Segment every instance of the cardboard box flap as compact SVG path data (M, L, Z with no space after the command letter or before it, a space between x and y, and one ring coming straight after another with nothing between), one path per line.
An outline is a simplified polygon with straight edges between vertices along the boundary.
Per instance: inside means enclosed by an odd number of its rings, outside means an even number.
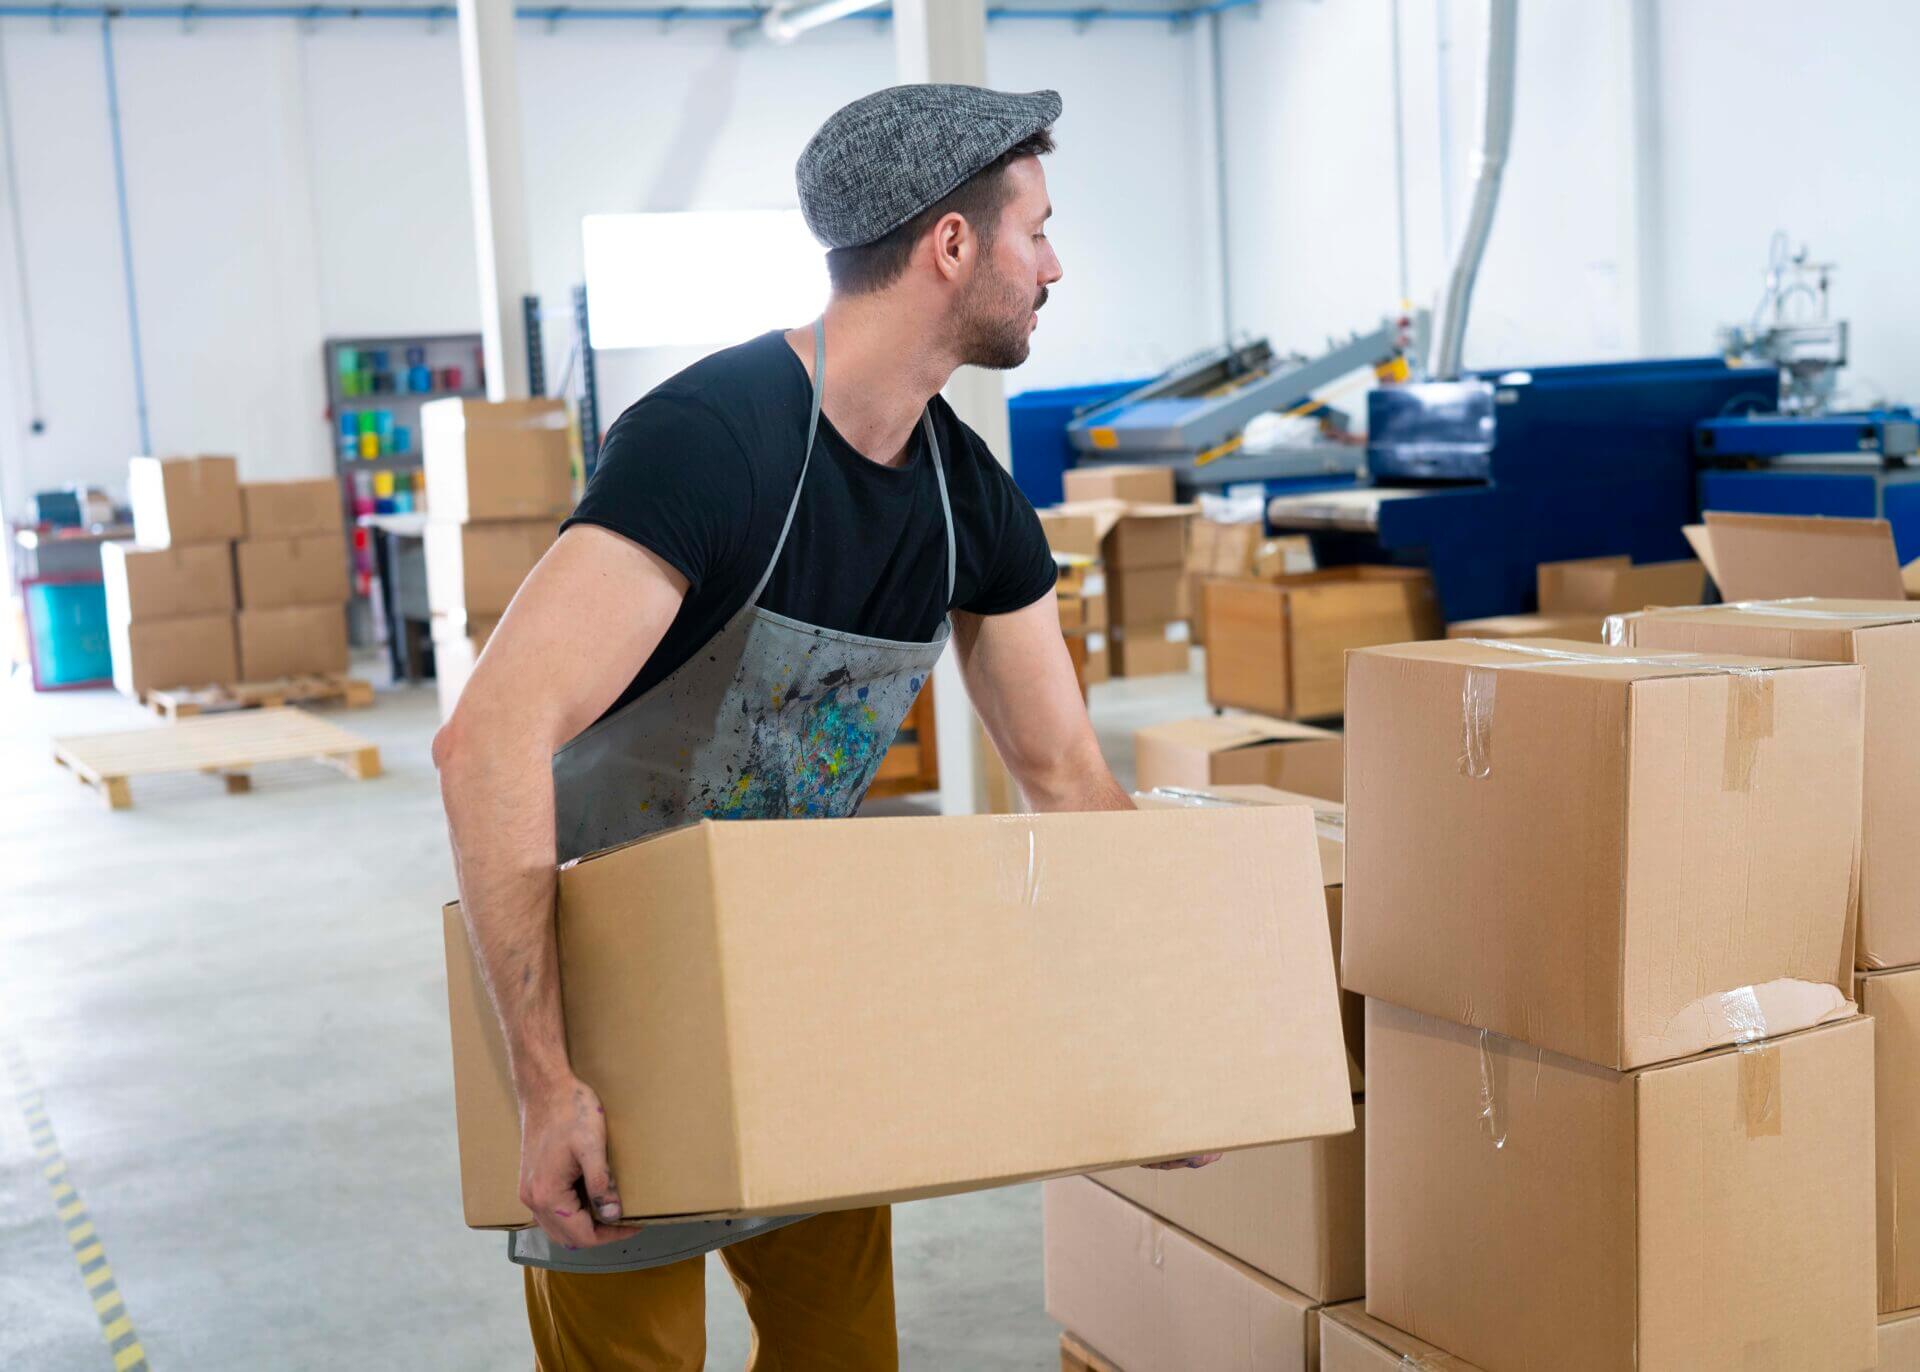
M1175 721L1143 727L1138 733L1181 746L1217 752L1271 743L1338 738L1338 732L1319 727L1255 714L1228 714Z
M1883 600L1904 599L1905 590L1888 520L1736 514L1708 511L1704 517L1713 552L1714 579L1724 600L1741 601L1806 596L1854 597Z
M1689 524L1682 527L1682 532L1690 547L1702 564L1717 587L1720 583L1719 577L1715 569L1712 540L1705 524Z
M1322 1307L1322 1372L1481 1372L1478 1368L1426 1342L1366 1314L1364 1300Z

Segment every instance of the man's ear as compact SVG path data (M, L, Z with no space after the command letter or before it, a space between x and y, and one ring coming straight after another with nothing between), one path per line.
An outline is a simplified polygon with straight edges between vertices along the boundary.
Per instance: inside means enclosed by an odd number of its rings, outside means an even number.
M934 267L946 281L953 281L964 273L977 249L977 240L970 225L963 215L953 212L940 217L931 231Z

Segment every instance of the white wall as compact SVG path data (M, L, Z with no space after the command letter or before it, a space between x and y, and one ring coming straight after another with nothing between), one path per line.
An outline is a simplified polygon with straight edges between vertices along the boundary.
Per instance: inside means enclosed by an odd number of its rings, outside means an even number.
M200 21L188 32L164 22L115 25L152 442L157 451L233 451L250 477L325 472L329 458L320 345L325 335L472 330L478 313L456 45L450 25ZM523 23L518 30L534 283L549 304L563 308L581 275L579 221L586 212L792 205L792 164L809 133L837 106L894 79L890 34L869 20L821 30L793 46L733 45L714 23ZM1052 233L1068 273L1047 310L1032 362L1009 378L1009 390L1152 372L1209 340L1213 331L1201 97L1193 31L1146 24L1019 23L994 25L988 44L990 80L1009 88L1057 87L1066 101L1048 177L1057 213ZM13 509L31 489L82 479L121 488L126 457L138 448L97 25L2 21L46 434L26 435L19 328L9 273L0 272L0 350L10 367L1 503ZM601 356L602 422L698 353L651 349ZM549 324L549 377L564 363L565 324Z

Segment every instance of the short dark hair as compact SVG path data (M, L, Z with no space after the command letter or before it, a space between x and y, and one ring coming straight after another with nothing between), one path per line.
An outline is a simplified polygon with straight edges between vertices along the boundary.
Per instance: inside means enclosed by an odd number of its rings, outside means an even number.
M914 247L922 235L948 213L960 213L980 237L983 247L992 245L999 217L1010 197L1003 172L1010 163L1022 157L1045 155L1055 150L1050 128L1043 128L1021 140L937 202L872 243L828 251L826 260L833 291L853 296L888 287L904 273Z

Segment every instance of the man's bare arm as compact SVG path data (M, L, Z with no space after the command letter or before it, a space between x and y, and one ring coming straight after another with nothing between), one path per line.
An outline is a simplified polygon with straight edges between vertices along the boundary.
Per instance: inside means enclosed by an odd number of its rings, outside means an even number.
M1060 630L1056 596L1051 592L1023 610L991 616L954 613L955 641L969 695L993 743L1029 803L1037 811L1076 811L1132 808L1132 801L1116 782L1101 753Z
M590 1086L574 1077L565 1046L553 918L556 853L551 755L616 700L663 638L687 591L686 579L650 551L598 527L578 525L565 533L530 574L490 638L452 714L433 743L468 930L504 1035L522 1120L521 1197L551 1238L576 1247L626 1235L600 1223L573 1198L577 1180L600 1217L618 1218L619 1203L606 1162L604 1118Z

